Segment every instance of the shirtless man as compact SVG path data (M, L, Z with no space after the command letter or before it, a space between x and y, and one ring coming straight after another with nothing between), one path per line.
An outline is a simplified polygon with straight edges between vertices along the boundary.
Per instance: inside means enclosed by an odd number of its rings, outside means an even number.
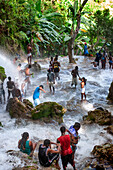
M32 49L30 44L28 44L27 49L27 54L28 58L27 56L28 64L31 64L32 54L31 53Z
M31 65L27 65L29 66L25 69L25 77L24 81L21 86L22 96L25 95L25 84L28 83L27 86L28 89L31 82L30 81L30 76L34 74L32 73L30 73L30 71Z
M15 86L14 82L12 80L11 82L11 77L8 77L7 85L8 91L8 100L10 98L10 94L11 94Z

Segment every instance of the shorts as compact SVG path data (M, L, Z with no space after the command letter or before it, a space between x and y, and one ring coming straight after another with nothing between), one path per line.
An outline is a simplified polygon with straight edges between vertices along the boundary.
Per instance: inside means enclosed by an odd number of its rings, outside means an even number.
M26 55L28 56L29 57L33 54L30 53Z
M40 102L39 98L38 98L34 100L34 105L36 106L40 104Z
M49 82L49 86L54 87L54 82Z
M68 163L70 163L73 167L74 165L74 161L72 155L73 154L69 154L65 156L62 156L61 154L61 158L63 167L65 167L66 168Z
M81 93L85 93L85 87L83 88L82 89Z
M57 77L60 78L59 76L59 72L54 72L55 76L56 79Z
M44 166L44 164L40 162L42 166L46 167L50 167L54 160L58 160L59 156L59 154L57 153L54 153L50 154L50 155L48 159L48 161Z
M72 84L78 85L77 84L77 77L73 78L75 77L72 77Z

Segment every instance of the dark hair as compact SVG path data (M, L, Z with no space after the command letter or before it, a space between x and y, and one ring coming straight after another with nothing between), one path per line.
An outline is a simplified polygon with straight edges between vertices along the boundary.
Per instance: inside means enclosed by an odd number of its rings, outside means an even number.
M29 63L28 68L31 68L31 64L30 65Z
M44 89L43 85L38 86L43 88L41 89Z
M79 122L75 122L74 126L72 127L79 129L80 129L80 123Z
M86 86L86 81L85 77L82 77L83 80Z
M21 64L17 65L20 66L21 66Z
M50 144L50 140L49 139L45 139L44 142L44 144L47 148Z
M22 139L20 141L20 146L24 147L23 148L24 150L26 142L28 137L29 137L29 133L28 132L24 132L22 135Z
M46 70L50 73L51 71L51 69Z
M76 65L75 70L78 70L78 66L77 67Z
M60 129L61 133L65 133L66 129L63 125Z
M53 60L53 57L51 57L51 60Z
M11 80L11 77L8 77L8 80Z

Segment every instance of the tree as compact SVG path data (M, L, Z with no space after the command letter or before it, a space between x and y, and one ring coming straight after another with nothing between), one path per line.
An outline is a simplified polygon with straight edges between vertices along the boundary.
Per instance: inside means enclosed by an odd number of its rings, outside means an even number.
M71 31L70 35L71 37L68 43L68 50L69 62L72 63L73 61L73 55L74 55L73 51L75 38L77 37L80 27L81 19L81 13L84 7L88 0L84 0L82 4L80 4L80 6L77 12L78 13L74 13L76 12L76 8L77 8L79 7L75 5L79 3L75 3L79 1L75 1L74 4L74 9L73 12L74 10L73 16L73 20L72 24ZM75 17L77 22L76 28L73 26L75 26L74 19L75 21Z

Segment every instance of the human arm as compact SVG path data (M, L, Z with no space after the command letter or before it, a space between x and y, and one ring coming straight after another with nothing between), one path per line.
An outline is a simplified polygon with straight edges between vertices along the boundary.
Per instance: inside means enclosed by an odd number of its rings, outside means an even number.
M59 142L57 145L58 146L57 150L49 149L47 150L47 154L50 153L60 153L61 145Z
M18 147L20 150L20 141L22 140L19 140L18 143Z
M45 93L47 92L43 89L40 89Z

